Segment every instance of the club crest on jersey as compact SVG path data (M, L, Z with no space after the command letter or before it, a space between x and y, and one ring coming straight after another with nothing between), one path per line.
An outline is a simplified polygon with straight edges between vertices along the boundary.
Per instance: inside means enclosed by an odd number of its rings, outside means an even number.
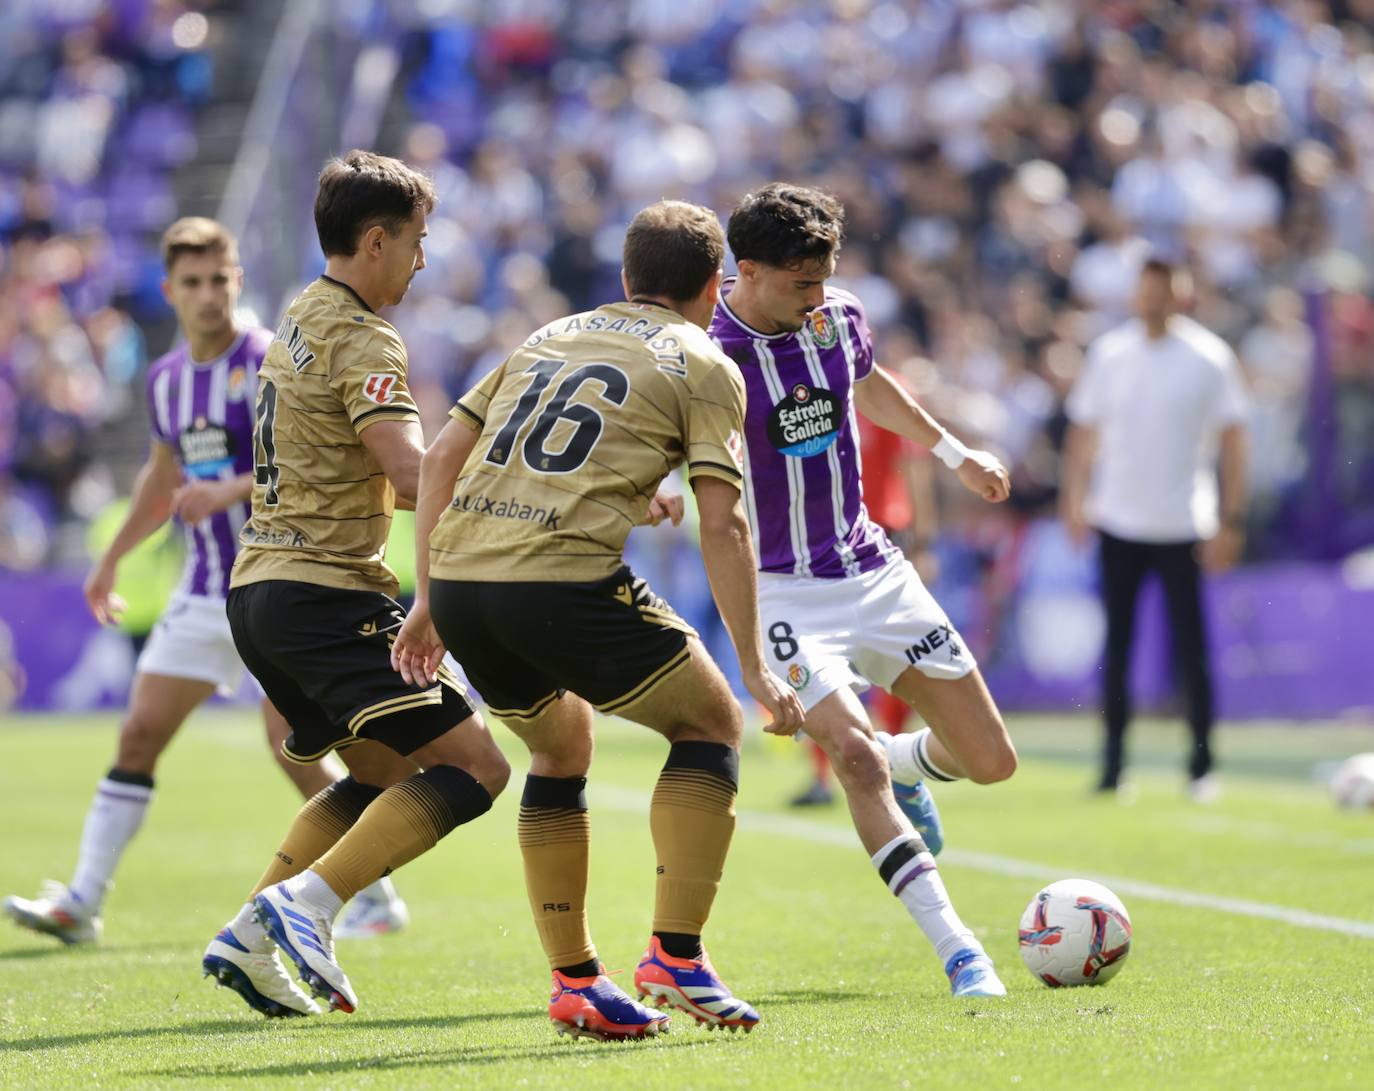
M811 336L818 347L826 349L836 346L838 339L839 332L835 324L823 310L816 310L810 317Z
M226 390L228 399L235 401L241 401L245 398L247 391L247 370L242 367L235 367L228 373Z
M770 442L783 453L793 457L806 458L821 454L834 444L838 436L842 418L839 401L830 390L799 383L792 388L790 393L774 406L768 421L768 434Z
M805 687L810 680L811 674L808 668L798 663L794 663L787 669L787 682L794 690L799 691Z
M394 374L378 373L373 373L368 375L364 383L363 392L366 397L379 405L386 405L393 401L395 396L393 390L397 378Z

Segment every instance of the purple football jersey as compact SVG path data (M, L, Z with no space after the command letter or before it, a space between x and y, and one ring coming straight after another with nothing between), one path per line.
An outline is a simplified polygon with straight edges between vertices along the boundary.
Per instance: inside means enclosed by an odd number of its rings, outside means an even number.
M873 364L871 338L861 303L850 292L826 287L824 304L799 332L768 335L750 328L721 300L709 332L741 369L747 388L744 495L761 571L838 579L873 570L901 557L880 527L871 520L863 503L857 425L852 398L853 384L870 374Z
M227 351L210 362L193 362L187 345L181 344L153 363L148 372L147 395L153 440L170 445L187 480L225 479L252 471L254 410L258 369L273 336L269 331L253 328L241 332ZM230 571L236 554L239 530L249 517L249 505L243 501L192 526L185 526L186 564L179 590L188 594L227 597Z

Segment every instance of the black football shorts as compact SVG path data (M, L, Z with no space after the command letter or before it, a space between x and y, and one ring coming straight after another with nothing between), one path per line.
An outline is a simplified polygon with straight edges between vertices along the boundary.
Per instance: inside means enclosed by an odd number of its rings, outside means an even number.
M226 607L234 642L243 661L292 728L282 750L287 758L302 763L315 762L331 751L363 739L377 740L404 756L434 740L470 716L474 710L461 683L451 670L441 666L439 681L430 687L410 686L390 665L390 647L406 613L396 601L379 592L338 589L299 581L270 580L230 589Z
M430 607L436 630L494 714L504 719L531 720L564 691L571 691L604 712L613 713L640 699L690 660L688 637L696 632L626 566L610 576L591 582L489 582L430 579Z

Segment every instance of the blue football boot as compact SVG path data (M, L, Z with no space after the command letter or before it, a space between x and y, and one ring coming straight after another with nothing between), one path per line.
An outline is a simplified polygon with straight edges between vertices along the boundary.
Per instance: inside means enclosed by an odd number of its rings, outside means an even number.
M900 810L908 817L916 831L920 834L931 854L938 855L943 847L943 828L939 812L932 795L924 781L919 781L914 785L903 785L894 780L892 784L894 797Z
M954 954L946 963L945 970L951 984L951 992L954 997L1001 997L1006 995L1006 988L998 977L990 959L984 952L966 948Z

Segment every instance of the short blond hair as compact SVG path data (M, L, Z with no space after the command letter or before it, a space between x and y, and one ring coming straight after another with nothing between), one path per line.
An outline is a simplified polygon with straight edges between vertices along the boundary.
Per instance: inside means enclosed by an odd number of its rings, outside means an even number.
M210 218L190 216L181 218L170 225L163 234L161 242L161 252L165 270L170 272L177 259L186 254L201 254L220 252L234 265L239 264L239 252L237 239L224 225Z

